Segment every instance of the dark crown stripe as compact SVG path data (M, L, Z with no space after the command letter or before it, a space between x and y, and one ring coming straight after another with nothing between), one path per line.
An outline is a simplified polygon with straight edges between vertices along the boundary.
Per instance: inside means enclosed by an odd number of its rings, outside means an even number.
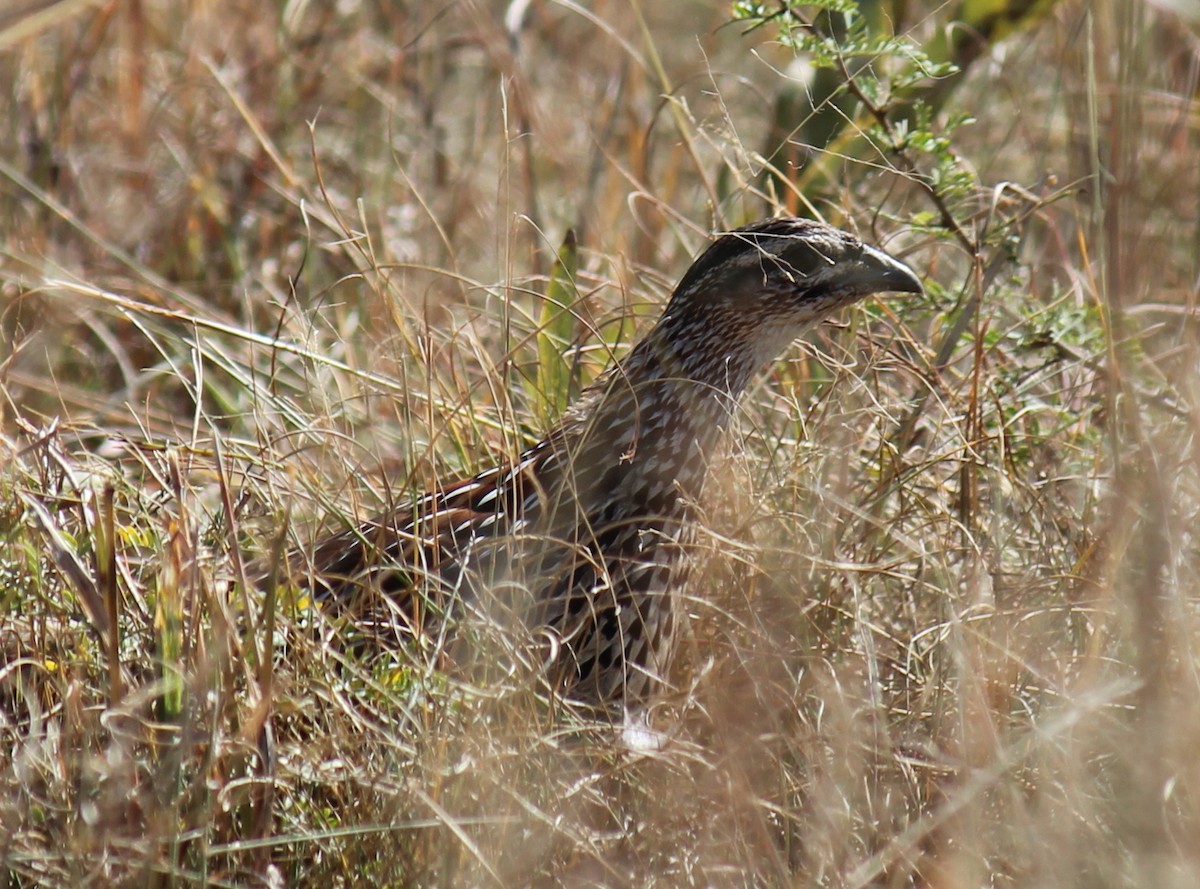
M678 294L691 290L714 271L725 267L744 252L765 249L769 240L783 238L792 239L809 237L829 230L824 225L808 220L792 218L780 218L762 221L724 233L701 253L680 281L674 292Z

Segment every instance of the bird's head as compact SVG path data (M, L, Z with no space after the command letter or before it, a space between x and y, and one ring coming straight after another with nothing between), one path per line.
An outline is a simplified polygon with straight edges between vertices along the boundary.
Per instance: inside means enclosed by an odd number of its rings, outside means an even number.
M809 324L836 309L878 292L923 292L921 281L908 266L886 253L863 243L858 237L814 220L782 218L759 222L721 235L697 258L677 286L668 309L711 309L726 305L745 312L762 313L777 323Z
M835 310L878 292L923 292L921 281L908 266L881 250L864 244L858 237L816 221L796 218L766 220L722 234L695 260L676 288L659 325L674 345L689 377L717 384L722 374L732 390L738 390L759 367L776 357L795 338Z

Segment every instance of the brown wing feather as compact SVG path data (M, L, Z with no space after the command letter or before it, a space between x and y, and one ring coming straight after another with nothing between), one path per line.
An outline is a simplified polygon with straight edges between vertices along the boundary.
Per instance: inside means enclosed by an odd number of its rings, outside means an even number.
M400 615L412 634L426 629L432 612L443 613L451 604L440 600L439 592L458 586L457 579L463 570L462 557L474 540L506 534L529 506L529 493L539 490L531 478L543 460L545 448L533 448L514 464L493 468L420 497L402 509L384 512L358 525L322 539L314 549L293 554L286 567L288 583L311 592L321 607L358 618L384 604L393 615Z

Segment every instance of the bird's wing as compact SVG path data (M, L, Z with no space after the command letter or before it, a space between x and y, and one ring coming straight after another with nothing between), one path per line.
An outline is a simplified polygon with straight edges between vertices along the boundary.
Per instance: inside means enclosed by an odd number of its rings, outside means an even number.
M528 512L534 509L541 490L535 479L549 447L542 445L525 452L515 463L493 468L425 494L398 509L389 510L359 524L319 540L314 547L294 553L287 562L282 582L296 589L309 592L319 604L334 611L357 613L364 594L382 594L393 611L411 615L428 603L417 599L436 601L439 591L455 586L454 579L463 569L462 560L476 540L509 534ZM425 595L413 596L419 588Z

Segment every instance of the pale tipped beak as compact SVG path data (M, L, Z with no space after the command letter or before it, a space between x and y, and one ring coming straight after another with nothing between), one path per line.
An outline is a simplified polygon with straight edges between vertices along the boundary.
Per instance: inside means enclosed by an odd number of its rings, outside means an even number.
M892 292L903 292L919 294L924 292L923 285L914 271L905 264L881 250L868 246L864 246L861 258L847 273L851 285L865 293Z

